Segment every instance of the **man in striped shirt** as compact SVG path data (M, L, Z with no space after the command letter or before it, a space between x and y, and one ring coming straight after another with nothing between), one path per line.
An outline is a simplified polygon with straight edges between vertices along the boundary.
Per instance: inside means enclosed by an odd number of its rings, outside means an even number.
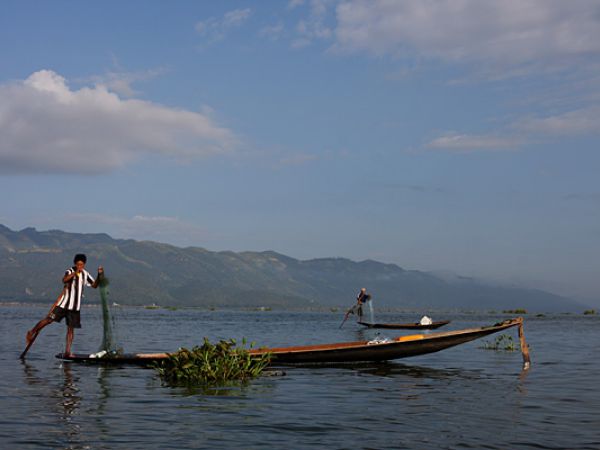
M29 348L41 330L52 322L59 322L66 317L67 332L65 354L70 355L75 328L81 328L80 319L80 310L83 291L84 286L89 286L96 289L104 273L101 265L98 269L98 276L95 280L85 269L85 265L87 261L85 254L77 254L74 258L74 266L66 270L62 280L64 285L61 295L47 316L36 324L27 334L27 343Z

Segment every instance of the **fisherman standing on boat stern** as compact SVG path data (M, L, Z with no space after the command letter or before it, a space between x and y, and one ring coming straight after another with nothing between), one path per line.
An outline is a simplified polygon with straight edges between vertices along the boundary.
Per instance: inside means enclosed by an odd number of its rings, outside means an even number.
M366 288L362 288L357 296L357 304L355 305L355 309L357 316L359 322L362 322L363 310L363 305L365 305L371 299L371 295L366 292Z
M89 286L93 288L97 288L104 274L103 266L98 267L98 275L95 280L85 269L87 259L85 254L76 254L74 258L74 266L67 269L62 279L64 286L62 292L46 317L38 322L32 329L28 331L26 337L27 347L21 356L23 358L26 353L41 330L52 322L61 322L65 317L67 329L65 353L66 357L71 355L71 346L73 341L75 328L81 328L80 319L80 312L83 290L84 286Z

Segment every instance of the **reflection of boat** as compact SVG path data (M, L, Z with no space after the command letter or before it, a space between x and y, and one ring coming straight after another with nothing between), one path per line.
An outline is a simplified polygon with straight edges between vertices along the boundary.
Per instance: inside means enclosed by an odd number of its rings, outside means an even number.
M515 318L491 326L425 334L419 334L397 337L393 339L374 340L291 347L273 348L262 348L250 350L253 354L260 355L269 352L272 356L273 363L340 363L390 360L436 352L486 336L512 327L519 326L519 333L524 360L527 366L529 365L528 349L522 331L523 318ZM59 353L57 357L68 361L112 364L129 363L146 364L162 360L168 357L167 353L141 353L137 354L109 355L103 358L93 358L88 355L79 355L65 356Z
M394 324L396 323L376 323L360 322L359 320L358 324L365 326L369 328L386 329L436 329L448 324L451 321L437 321L430 324L412 323Z

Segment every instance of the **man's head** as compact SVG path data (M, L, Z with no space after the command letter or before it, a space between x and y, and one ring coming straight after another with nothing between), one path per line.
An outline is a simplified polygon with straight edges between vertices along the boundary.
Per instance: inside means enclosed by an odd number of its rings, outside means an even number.
M78 271L83 270L87 261L86 255L84 254L76 254L73 261Z
M361 288L361 292L364 292L362 293L366 292L366 288L362 287L364 288Z

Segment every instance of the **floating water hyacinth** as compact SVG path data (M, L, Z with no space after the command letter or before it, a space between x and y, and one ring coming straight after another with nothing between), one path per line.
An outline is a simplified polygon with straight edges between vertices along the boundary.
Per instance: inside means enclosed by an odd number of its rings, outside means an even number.
M518 344L515 343L511 335L506 334L502 334L496 337L493 343L486 341L484 343L480 348L488 350L505 351L515 351L519 349Z
M214 345L205 337L203 346L196 346L191 349L183 348L172 354L166 359L155 364L154 367L165 384L172 386L185 386L183 387L210 385L220 385L232 381L245 381L259 376L269 364L271 359L271 354L253 355L246 349L237 347L234 339L220 341ZM246 344L244 339L242 345Z
M513 309L503 310L502 312L506 314L526 314L528 313L526 309L520 308L516 308L518 309Z

